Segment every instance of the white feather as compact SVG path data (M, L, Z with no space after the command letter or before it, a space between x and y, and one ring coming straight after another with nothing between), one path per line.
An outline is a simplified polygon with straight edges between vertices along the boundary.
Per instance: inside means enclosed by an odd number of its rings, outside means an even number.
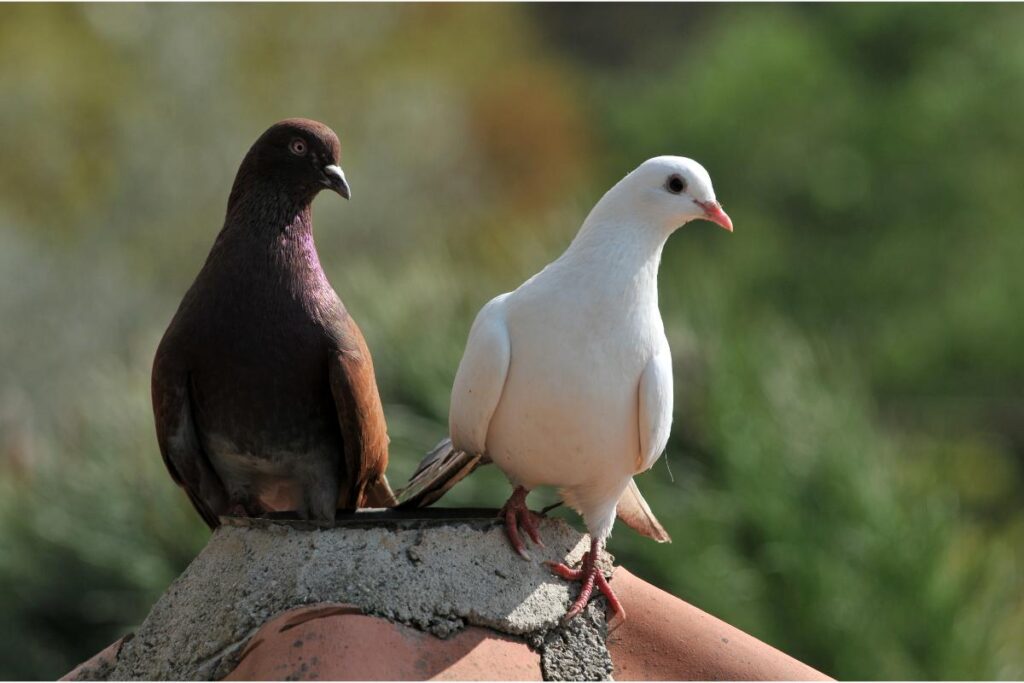
M640 459L637 464L636 474L650 469L665 449L671 429L673 406L673 375L671 363L671 355L667 341L662 334L661 347L650 360L641 377L639 393Z
M466 348L458 369L452 391L449 419L450 436L456 449L475 454L486 453L486 437L492 416L501 396L509 364L510 350L509 337L504 318L503 302L509 295L504 294L490 301L478 314L471 329Z

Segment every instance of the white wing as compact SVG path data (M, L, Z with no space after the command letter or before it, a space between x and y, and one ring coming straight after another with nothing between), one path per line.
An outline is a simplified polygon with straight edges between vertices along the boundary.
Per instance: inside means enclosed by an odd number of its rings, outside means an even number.
M510 362L510 339L505 319L504 301L510 295L506 293L495 298L481 309L471 329L464 354L458 369L452 391L449 421L450 434L454 448L475 454L483 454L486 450L486 437L491 419L498 405L504 386Z
M639 421L640 457L637 463L637 473L650 469L666 447L671 428L673 408L673 378L670 353L666 340L648 363L641 376L639 388Z

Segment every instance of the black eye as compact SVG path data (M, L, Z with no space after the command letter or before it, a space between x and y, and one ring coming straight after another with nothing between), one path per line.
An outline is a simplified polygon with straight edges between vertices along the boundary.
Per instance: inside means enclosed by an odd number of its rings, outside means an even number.
M666 189L673 194L681 194L686 188L686 183L684 179L678 175L671 175L666 182Z
M289 145L289 150L294 154L298 156L302 156L306 154L307 148L306 142L300 138L294 138Z

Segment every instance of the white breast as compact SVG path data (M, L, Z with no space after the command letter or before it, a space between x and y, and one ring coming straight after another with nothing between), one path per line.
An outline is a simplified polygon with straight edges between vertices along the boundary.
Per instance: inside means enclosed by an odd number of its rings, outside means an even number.
M657 337L663 333L656 305L656 291L646 292L631 283L617 284L604 278L596 281L572 277L556 268L548 270L513 293L506 302L506 321L510 336L511 357L504 390L487 433L487 453L512 480L529 488L545 484L565 489L615 489L633 473L641 445L638 430L638 381L654 350Z

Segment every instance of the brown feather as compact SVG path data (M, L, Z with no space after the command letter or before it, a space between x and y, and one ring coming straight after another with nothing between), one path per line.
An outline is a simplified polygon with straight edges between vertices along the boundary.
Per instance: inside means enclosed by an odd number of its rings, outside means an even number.
M187 376L160 348L155 359L152 375L152 396L158 443L164 463L175 482L184 489L194 507L206 524L213 530L219 525L219 516L224 512L227 505L227 494L222 483L203 452L196 433L189 396Z
M328 368L331 386L341 428L348 485L339 494L338 509L350 509L367 506L367 488L371 488L374 507L392 506L398 503L383 476L387 466L389 441L384 414L377 386L371 357L361 330L351 317L345 316L343 328L343 349L331 355Z
M463 451L454 449L450 439L446 438L438 444L423 458L407 484L399 490L398 496L401 501L399 507L406 508L427 507L441 498L445 493L479 466L491 462L478 455L471 455Z

